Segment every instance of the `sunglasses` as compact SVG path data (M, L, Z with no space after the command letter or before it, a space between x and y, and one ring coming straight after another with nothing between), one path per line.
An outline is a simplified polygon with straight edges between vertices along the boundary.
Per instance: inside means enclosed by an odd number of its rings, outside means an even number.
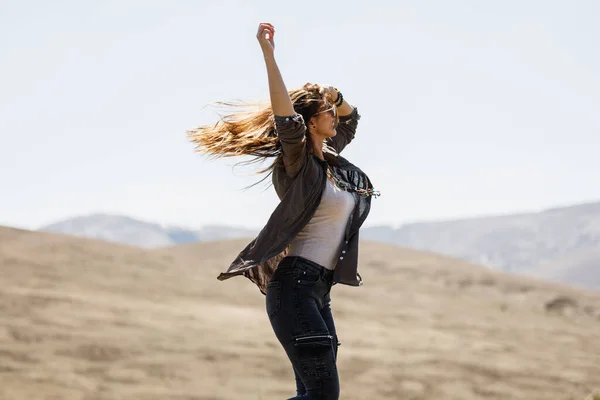
M325 113L329 113L332 117L337 118L337 108L334 106L331 107L325 110L319 112L315 115L319 115Z

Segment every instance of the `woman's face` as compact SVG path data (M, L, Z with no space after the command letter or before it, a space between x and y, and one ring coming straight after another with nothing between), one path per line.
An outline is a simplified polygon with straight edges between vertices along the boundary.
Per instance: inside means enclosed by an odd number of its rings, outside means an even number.
M311 127L310 132L314 135L324 138L328 138L333 137L337 134L336 129L338 121L337 114L336 106L332 106L325 110L320 112L311 118Z

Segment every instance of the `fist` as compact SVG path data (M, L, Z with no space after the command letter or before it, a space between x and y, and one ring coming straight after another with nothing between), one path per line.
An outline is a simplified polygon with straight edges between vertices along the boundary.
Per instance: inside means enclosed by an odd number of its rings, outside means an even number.
M330 85L326 85L314 84L307 82L304 86L305 89L310 90L318 90L320 94L326 97L328 101L333 103L337 100L338 94L338 90L334 87Z
M260 23L258 29L256 37L259 43L264 54L273 54L275 46L274 42L274 38L275 30L273 25L269 23Z

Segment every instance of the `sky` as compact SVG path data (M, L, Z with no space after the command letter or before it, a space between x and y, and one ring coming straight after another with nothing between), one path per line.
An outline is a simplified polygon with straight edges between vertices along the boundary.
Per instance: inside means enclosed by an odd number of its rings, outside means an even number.
M256 33L260 21L275 25L275 55L288 90L310 82L335 85L362 114L355 139L342 155L365 171L382 195L374 200L366 226L525 212L600 200L600 2L591 0L419 1L218 1L165 0L43 1L1 0L0 5L0 224L30 229L75 216L101 212L126 215L148 221L193 228L216 224L261 228L279 201L272 187L245 188L261 179L254 167L234 167L241 159L212 160L195 152L185 135L187 129L219 120L214 101L268 101L267 75Z

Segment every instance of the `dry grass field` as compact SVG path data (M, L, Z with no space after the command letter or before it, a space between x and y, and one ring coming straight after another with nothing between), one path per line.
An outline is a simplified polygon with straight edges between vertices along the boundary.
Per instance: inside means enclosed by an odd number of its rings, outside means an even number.
M0 399L5 400L208 400L217 399L282 400L294 396L293 372L271 329L264 308L264 297L249 280L240 276L221 283L216 278L248 240L198 244L155 250L148 250L59 235L0 227ZM332 291L332 305L341 343L338 366L341 379L341 400L399 399L471 399L589 400L600 387L600 294L496 272L450 258L363 241L360 260L365 285L359 288L336 285Z

